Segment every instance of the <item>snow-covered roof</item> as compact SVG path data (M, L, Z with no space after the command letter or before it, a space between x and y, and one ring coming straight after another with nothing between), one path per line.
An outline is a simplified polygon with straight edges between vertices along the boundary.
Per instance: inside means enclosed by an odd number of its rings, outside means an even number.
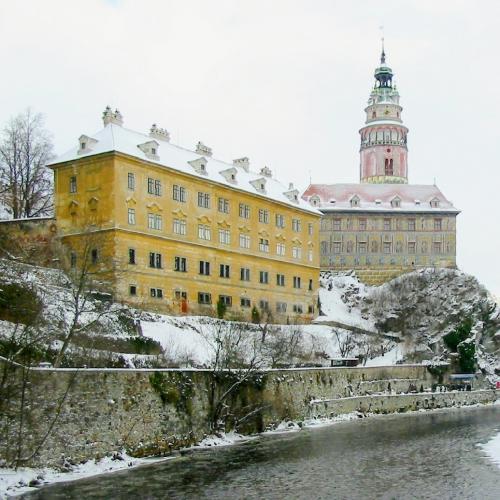
M330 212L350 210L361 212L365 211L394 212L443 212L459 214L459 210L446 198L437 186L433 185L389 184L378 184L363 183L359 184L310 184L301 197L323 212ZM358 196L359 202L356 206L352 206L351 201L354 196ZM391 203L398 196L400 200L399 206L395 206ZM432 207L430 201L437 201Z
M53 166L62 163L113 151L125 154L142 160L182 172L191 176L210 180L216 183L221 184L265 198L285 204L315 214L320 214L317 210L298 196L296 200L289 195L290 187L271 177L266 176L265 189L256 190L255 181L263 177L262 173L252 172L237 163L228 163L184 148L173 144L165 140L155 141L159 144L154 152L139 147L154 140L151 136L125 128L116 123L107 123L102 130L89 137L97 141L83 151L75 139L75 147L60 156L48 165ZM232 167L237 167L236 179L232 179L223 172ZM203 159L204 167L203 171L195 169L190 162Z

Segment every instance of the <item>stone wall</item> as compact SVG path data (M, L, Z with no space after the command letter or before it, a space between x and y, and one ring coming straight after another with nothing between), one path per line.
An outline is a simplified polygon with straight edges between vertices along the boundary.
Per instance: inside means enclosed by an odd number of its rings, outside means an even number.
M0 368L8 375L9 385L2 388L0 415L0 458L12 460L21 435L22 456L28 458L43 440L43 436L51 429L47 440L27 463L60 466L67 460L77 463L125 448L130 454L140 456L164 454L199 441L210 432L211 389L221 394L234 380L232 373L218 374L201 370L57 369L24 368L0 361ZM402 365L393 367L272 370L255 374L239 387L226 401L231 410L230 426L237 422L238 430L245 433L259 432L272 427L284 420L300 420L311 417L349 412L364 406L368 408L372 397L378 398L372 404L372 409L396 411L403 406L414 409L418 400L424 407L426 399L449 397L440 393L411 395L410 403L401 396L368 396L387 390L407 392L410 386L427 389L436 381L424 366ZM19 414L24 386L23 432L19 435ZM479 393L473 392L450 397L463 399ZM494 397L482 393L482 401Z

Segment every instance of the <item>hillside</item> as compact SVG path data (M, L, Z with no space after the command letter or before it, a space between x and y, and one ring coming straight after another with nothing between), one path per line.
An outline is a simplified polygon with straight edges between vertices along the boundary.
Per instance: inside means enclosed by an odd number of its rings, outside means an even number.
M484 288L472 277L455 270L424 270L405 275L379 287L366 287L350 273L339 276L324 272L321 277L320 300L322 313L313 325L260 325L231 322L205 317L175 317L139 311L110 301L109 295L92 293L78 319L78 333L72 337L61 366L110 366L133 367L180 366L206 367L212 364L218 339L237 338L237 346L232 346L235 362L244 364L257 357L261 367L328 365L330 357L360 356L365 365L387 365L404 362L440 362L452 360L459 370L460 352L470 344L474 346L473 356L485 373L492 375L499 370L500 308ZM0 260L0 355L7 357L24 343L34 341L35 350L30 348L30 363L52 362L75 318L75 283L61 271L23 264L8 260Z

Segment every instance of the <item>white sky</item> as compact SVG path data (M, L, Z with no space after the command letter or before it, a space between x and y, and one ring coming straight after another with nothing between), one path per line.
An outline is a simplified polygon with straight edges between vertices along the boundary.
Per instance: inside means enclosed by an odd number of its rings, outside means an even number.
M215 157L227 160L248 155L255 170L267 164L279 178L306 188L310 174L314 183L358 182L359 128L363 125L364 113L380 51L380 26L385 25L387 61L394 70L401 97L404 122L408 127L410 183L433 183L434 178L445 195L463 212L458 219L458 265L476 276L492 291L500 296L500 171L499 167L500 61L500 2L451 0L299 1L84 0L0 1L0 124L28 106L45 114L47 128L53 132L57 154L72 147L81 133L91 134L101 128L101 114L107 103L121 110L128 128L147 131L153 122L170 130L173 142L192 148L199 139L213 148Z

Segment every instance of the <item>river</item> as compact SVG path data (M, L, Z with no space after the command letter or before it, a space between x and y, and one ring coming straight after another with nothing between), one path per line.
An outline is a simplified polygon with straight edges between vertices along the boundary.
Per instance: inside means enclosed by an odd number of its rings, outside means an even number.
M23 496L28 499L255 499L401 499L420 498L496 500L500 498L500 468L489 460L476 444L485 443L500 431L500 406L478 407L368 418L283 434L268 434L234 446L205 449L187 453L177 459L129 470L68 483L60 483Z

